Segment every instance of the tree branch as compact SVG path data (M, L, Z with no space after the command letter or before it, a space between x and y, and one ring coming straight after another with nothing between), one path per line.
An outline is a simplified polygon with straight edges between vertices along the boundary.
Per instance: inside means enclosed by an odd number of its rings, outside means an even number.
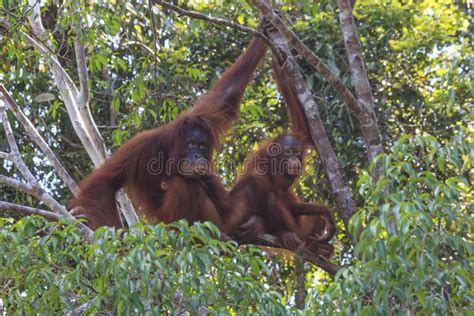
M305 287L305 263L304 258L300 257L302 256L295 256L295 280L296 284L295 295L295 306L300 310L304 310L305 308L305 300L307 293Z
M12 161L12 159L9 153L4 152L0 152L0 159L2 159Z
M104 140L97 127L90 111L89 102L90 96L88 84L89 79L86 58L83 34L80 24L82 20L80 7L78 0L75 0L73 4L74 8L74 13L78 19L71 26L74 33L75 33L74 40L74 46L76 58L77 68L80 84L80 91L76 99L79 111L83 119L86 129L90 134L93 141L97 149L104 157L103 161L108 155L106 146Z
M229 21L224 19L213 17L200 13L192 11L187 10L168 2L160 0L153 0L158 4L162 5L162 6L174 11L179 15L186 16L196 19L202 20L218 25L229 27L242 32L249 33L263 40L269 47L280 62L283 60L279 50L274 45L264 34L257 30L246 26Z
M61 218L58 214L48 211L44 210L16 204L3 201L0 200L0 209L7 210L15 211L27 215L39 215L44 217L51 221L57 221Z
M121 189L117 191L116 195L116 199L118 203L126 222L130 226L134 224L139 222L139 219L137 214L130 200L123 189Z
M331 275L335 275L335 274L339 269L339 267L335 265L325 258L313 253L313 252L303 247L301 247L294 251L286 248L281 244L275 236L267 234L263 234L265 235L260 235L255 243L262 246L267 246L276 248L280 248L289 250L302 257L315 265L319 267Z
M22 33L33 46L48 59L55 84L60 93L66 108L73 127L81 142L94 164L99 165L105 157L102 159L94 145L90 136L81 123L83 121L77 108L76 97L78 93L77 89L67 73L66 73L55 56L51 56L48 49L42 44L26 33Z
M28 183L32 183L36 182L36 180L24 162L21 156L8 119L5 107L5 102L4 104L3 99L0 103L0 121L2 122L6 137L8 143L10 148L10 156L12 161L16 167L27 181Z
M80 24L82 20L80 14L79 5L77 0L73 3L74 9L73 13L77 19L74 23L72 23L71 27L75 35L74 38L74 46L78 73L80 85L79 95L78 95L77 99L79 106L88 106L89 98L89 92L88 81L89 81L87 65L86 61L85 46L81 42L83 39L83 35L82 30Z
M44 55L46 56L49 62L54 81L61 94L63 100L75 131L95 165L98 166L106 159L106 152L105 147L101 148L95 141L97 137L93 137L90 133L95 129L89 129L80 111L77 103L77 99L79 92L77 88L65 70L60 64L56 57L50 54L48 49L52 46L48 40L44 40L40 43L27 34L25 34L27 40ZM29 5L33 9L28 17L32 31L36 38L43 39L47 36L41 20L40 2L35 0L29 0Z
M22 159L9 122L6 111L4 102L0 102L0 119L3 125L7 140L10 147L10 155L15 166L19 170L23 177L28 181L27 185L17 180L1 175L0 176L0 182L14 187L37 198L39 200L46 204L50 209L59 214L67 221L71 223L76 222L76 218L69 213L64 206L58 202L48 193L44 190L30 171ZM93 231L81 223L75 223L84 238L89 241L92 241Z
M367 146L369 160L371 161L379 154L383 153L381 138L374 110L374 100L364 63L364 60L352 10L351 0L337 0L340 14L340 22L342 30L346 52L353 79L358 102L362 108L364 114L359 117L360 121L362 135ZM380 170L381 169L377 168L373 178L377 179L380 174Z
M0 84L0 98L7 104L13 112L15 116L22 125L30 139L36 143L40 149L46 156L53 167L58 174L74 195L77 195L79 192L79 188L76 182L70 176L54 153L47 144L36 129L29 119L25 115L2 84Z
M34 195L34 189L32 185L28 184L4 175L0 174L0 184L3 184L14 188L30 195Z

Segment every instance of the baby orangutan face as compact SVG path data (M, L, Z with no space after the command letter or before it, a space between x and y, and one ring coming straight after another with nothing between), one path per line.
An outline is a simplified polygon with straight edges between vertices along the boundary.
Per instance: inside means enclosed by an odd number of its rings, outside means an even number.
M299 140L293 136L285 136L279 140L279 144L281 147L281 155L277 159L279 160L280 172L284 175L295 177L301 175L302 171L303 147Z

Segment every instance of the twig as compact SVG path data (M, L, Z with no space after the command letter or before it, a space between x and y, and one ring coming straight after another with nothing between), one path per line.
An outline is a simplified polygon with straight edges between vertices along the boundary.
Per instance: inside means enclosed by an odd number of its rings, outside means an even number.
M48 211L44 210L16 204L3 201L0 200L0 209L6 210L10 210L22 213L28 215L39 215L44 217L51 221L57 221L61 218L58 214Z
M158 57L156 52L151 48L144 43L143 43L139 41L128 41L121 44L123 46L136 45L142 48L149 53L154 56L154 61L156 65L160 61Z
M25 115L2 84L0 84L0 98L4 100L6 104L8 104L10 108L13 112L15 116L22 125L30 139L34 141L46 156L51 164L58 174L74 195L77 195L79 192L79 188L77 184L65 169L59 160L41 136L32 123Z
M63 134L60 134L60 138L66 143L73 148L79 149L83 149L83 146L81 144L77 143L74 142L67 137Z
M196 19L204 20L213 24L229 27L242 32L249 33L263 40L269 47L281 63L283 58L275 45L261 32L255 29L220 18L213 17L200 13L184 9L171 3L165 1L159 0L155 0L156 3L161 5L175 12L179 15L187 16Z
M292 251L298 255L302 256L305 259L309 261L315 265L321 268L325 271L331 275L334 275L338 271L339 267L335 265L323 257L322 257L303 247L298 248L296 251L291 250L286 248L280 243L276 237L272 235L265 234L259 236L256 242L259 245L286 249Z

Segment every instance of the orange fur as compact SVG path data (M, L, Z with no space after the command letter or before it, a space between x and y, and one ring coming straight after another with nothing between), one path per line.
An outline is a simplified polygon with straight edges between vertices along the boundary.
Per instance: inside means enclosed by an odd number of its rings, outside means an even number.
M328 208L323 204L301 202L294 192L292 187L296 181L297 176L289 176L273 167L282 158L282 152L274 152L274 148L282 148L284 137L294 137L303 149L300 161L302 169L304 163L306 150L312 143L308 124L294 87L285 69L274 62L273 67L279 89L288 107L292 126L292 134L280 136L273 140L267 140L262 142L257 150L250 154L246 160L244 171L237 181L230 194L231 207L232 211L227 226L232 227L231 234L241 230L240 226L252 216L258 216L263 219L265 232L281 236L283 241L287 233L296 233L300 240L323 255L328 256L332 255L333 247L328 242L335 234L335 223ZM259 221L250 221L256 225L246 230L260 230ZM256 237L247 231L244 238ZM322 231L326 234L321 237Z
M177 161L184 156L184 137L189 129L199 128L208 133L212 141L212 147L215 149L222 134L227 131L238 117L239 107L244 91L255 69L265 55L266 45L259 39L253 39L247 49L231 67L225 71L221 77L206 94L199 97L192 108L178 115L175 120L155 129L139 133L121 147L99 168L94 171L80 184L81 190L79 196L71 201L71 207L81 207L92 229L105 226L123 227L115 201L115 192L125 186L142 212L151 221L156 222L163 221L168 222L183 218L191 222L198 220L210 220L221 227L221 217L227 213L227 201L220 179L213 174L203 179L188 179L177 173L177 163L160 171L150 172L150 163L161 157L165 168L166 162Z

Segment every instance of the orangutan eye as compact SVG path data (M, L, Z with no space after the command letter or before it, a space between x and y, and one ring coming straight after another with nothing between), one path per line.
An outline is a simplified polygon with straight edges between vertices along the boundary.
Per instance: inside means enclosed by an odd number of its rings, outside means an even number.
M286 149L288 150L285 150L285 155L291 155L292 153L290 149Z
M195 142L194 141L190 141L188 144L188 147L191 148L196 148L197 146Z
M206 149L206 145L205 144L201 144L200 143L199 148L202 150Z
M295 150L294 154L295 152L295 155L300 155L301 153L301 151L299 150Z

